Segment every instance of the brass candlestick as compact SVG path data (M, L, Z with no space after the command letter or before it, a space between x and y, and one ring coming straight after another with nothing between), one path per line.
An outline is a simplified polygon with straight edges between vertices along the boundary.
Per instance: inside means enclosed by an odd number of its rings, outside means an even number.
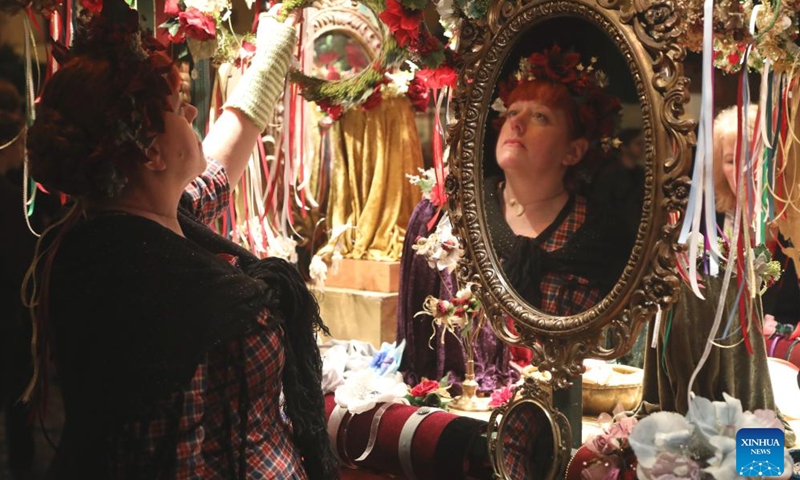
M472 348L468 349L468 358L466 368L465 380L462 384L462 395L456 398L447 406L450 409L473 412L482 412L491 410L488 406L488 402L480 401L477 396L477 391L478 385L475 380L474 367L474 360L470 354Z

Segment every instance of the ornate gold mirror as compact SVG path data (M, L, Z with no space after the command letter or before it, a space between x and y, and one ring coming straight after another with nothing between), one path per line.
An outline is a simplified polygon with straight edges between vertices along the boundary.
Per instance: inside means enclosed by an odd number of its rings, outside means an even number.
M309 21L313 28L313 36L304 46L304 52L308 55L304 74L326 80L338 80L355 74L371 64L381 47L382 41L382 33L380 23L371 11L362 5L348 0L317 0L309 11Z
M641 326L674 300L680 282L673 269L678 229L674 221L683 211L688 193L689 150L694 140L694 123L681 118L688 94L682 71L683 50L674 42L681 28L670 0L636 0L624 7L619 1L571 0L518 0L493 3L486 20L462 26L459 49L464 61L454 102L456 123L450 126L449 208L466 246L466 254L457 272L461 281L474 283L497 335L506 342L531 348L534 366L552 372L554 388L564 388L583 371L583 358L614 359L629 351ZM620 133L625 128L640 129L644 145L639 179L629 183L638 193L635 212L621 216L622 206L604 205L592 191L620 155ZM515 97L518 85L544 80L562 85L572 100L561 107L549 97ZM561 284L547 291L550 276L560 277ZM566 255L546 255L570 247ZM534 254L536 249L546 250L545 256ZM523 243L526 249L508 252ZM528 221L520 230L518 218ZM550 175L558 181L542 183ZM494 111L506 109L501 117ZM543 307L545 298L552 307Z
M570 454L571 436L569 425L566 417L552 407L552 387L547 383L528 377L517 393L517 398L493 411L488 426L487 435L489 440L490 458L495 472L508 479L537 479L555 478L564 470Z

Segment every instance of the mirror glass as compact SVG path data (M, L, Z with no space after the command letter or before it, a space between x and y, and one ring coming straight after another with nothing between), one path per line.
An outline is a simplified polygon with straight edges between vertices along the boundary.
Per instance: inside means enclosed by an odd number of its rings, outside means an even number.
M547 477L554 462L556 445L551 420L547 414L537 403L530 401L524 401L513 406L504 417L501 433L502 449L502 463L506 478L521 479L543 479Z
M313 67L311 75L326 80L337 80L356 73L369 65L372 59L371 55L361 42L343 30L333 30L314 38L314 54Z
M510 285L527 304L547 315L572 316L593 308L612 290L629 259L641 221L647 163L645 158L646 142L642 132L643 117L634 80L625 57L604 31L579 16L562 16L538 22L519 38L504 62L493 95L494 102L486 126L483 145L484 209L491 245Z

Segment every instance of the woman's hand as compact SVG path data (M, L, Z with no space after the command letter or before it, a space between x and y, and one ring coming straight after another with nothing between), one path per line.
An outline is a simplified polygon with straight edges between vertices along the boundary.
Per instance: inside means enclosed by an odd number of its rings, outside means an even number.
M271 118L274 107L283 90L292 55L296 47L296 32L292 24L299 19L299 13L291 12L281 24L274 16L280 13L281 5L277 4L266 13L260 14L256 38L256 51L250 66L229 96L224 106L224 111L210 131L203 144L205 153L210 157L220 162L225 168L231 184L236 184L244 170L259 134L264 130Z

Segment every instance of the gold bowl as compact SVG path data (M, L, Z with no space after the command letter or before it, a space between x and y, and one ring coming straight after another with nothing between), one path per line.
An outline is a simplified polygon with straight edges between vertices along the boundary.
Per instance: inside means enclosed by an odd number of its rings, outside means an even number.
M583 415L596 416L603 412L611 413L619 403L624 410L633 410L640 404L642 396L642 386L641 379L630 384L614 385L600 385L584 379L582 386ZM617 374L630 375L641 373L641 369L624 365L610 365ZM638 379L643 378L639 374Z

